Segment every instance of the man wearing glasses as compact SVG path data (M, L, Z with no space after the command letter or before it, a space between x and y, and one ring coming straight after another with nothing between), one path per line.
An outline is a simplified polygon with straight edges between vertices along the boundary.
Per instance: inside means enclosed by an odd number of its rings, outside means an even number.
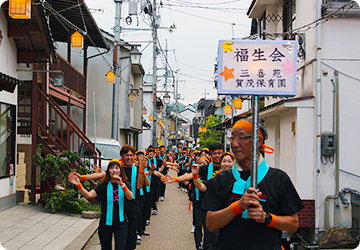
M201 208L207 210L206 224L209 230L213 232L219 228L218 240L216 249L241 249L248 250L281 249L282 231L287 231L292 233L296 232L298 225L298 213L304 206L288 175L283 171L279 169L270 168L260 153L258 161L258 190L251 187L251 179L250 175L252 142L251 139L252 125L249 121L240 120L233 125L231 136L229 139L231 148L236 160L232 171L224 171L216 175L208 189ZM270 147L264 144L263 145L265 130L259 130L259 150L271 154L274 150Z

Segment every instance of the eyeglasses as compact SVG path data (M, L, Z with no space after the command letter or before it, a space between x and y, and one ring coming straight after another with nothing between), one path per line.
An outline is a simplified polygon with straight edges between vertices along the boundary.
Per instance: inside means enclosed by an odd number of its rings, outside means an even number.
M228 137L228 141L229 139L230 143L233 143L234 141L238 141L236 142L241 143L252 137L253 136L238 136L234 137Z

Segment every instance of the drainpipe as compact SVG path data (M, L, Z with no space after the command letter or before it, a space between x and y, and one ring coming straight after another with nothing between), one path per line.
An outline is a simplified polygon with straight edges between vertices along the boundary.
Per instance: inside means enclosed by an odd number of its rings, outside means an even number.
M335 78L335 82L334 91L335 91L334 96L334 119L333 123L334 128L333 133L337 134L336 135L337 144L335 156L335 168L336 184L336 188L335 193L337 193L340 191L339 176L339 127L339 73L338 71L334 71Z
M320 173L321 173L320 169L321 165L321 109L321 48L322 24L323 23L319 22L317 28L317 38L316 45L317 49L316 74L316 131L317 135L316 142L316 172L317 176L316 180L315 209L315 236L314 241L315 239L316 245L319 241L320 213L320 191L321 177ZM316 19L321 18L322 14L321 10L322 0L317 0L317 12Z

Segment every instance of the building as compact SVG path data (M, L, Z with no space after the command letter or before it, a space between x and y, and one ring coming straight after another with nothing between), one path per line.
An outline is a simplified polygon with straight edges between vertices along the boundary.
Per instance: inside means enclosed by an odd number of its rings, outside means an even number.
M332 226L344 226L353 230L354 237L358 236L358 225L353 217L358 208L342 202L339 198L339 194L344 195L345 199L353 201L359 199L360 181L360 173L354 156L359 148L353 134L354 128L360 121L357 111L356 99L360 93L359 56L360 48L356 45L360 35L352 29L360 24L360 12L359 5L350 1L317 1L313 0L301 1L253 0L247 14L253 19L252 38L274 39L278 38L296 40L298 45L297 95L293 98L265 98L265 107L261 109L260 116L268 131L269 137L267 144L275 147L275 153L266 156L269 165L285 170L293 181L306 207L299 215L300 223L300 232L308 243L317 245L323 234Z

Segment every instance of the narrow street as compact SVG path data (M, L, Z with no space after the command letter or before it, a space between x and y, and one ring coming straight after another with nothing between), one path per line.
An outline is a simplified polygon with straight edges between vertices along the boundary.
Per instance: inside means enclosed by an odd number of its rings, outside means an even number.
M146 229L150 234L150 236L142 236L142 244L137 246L136 250L157 249L168 250L172 249L174 250L178 249L187 250L195 249L194 237L192 233L190 232L192 228L192 210L188 211L189 202L187 194L179 190L177 182L172 184L168 184L166 188L166 196L165 201L159 201L158 207L159 211L158 215L153 215L151 218L151 223ZM97 233L97 230L96 232L85 246L84 250L96 250L101 249ZM177 175L172 169L169 174L172 175Z

